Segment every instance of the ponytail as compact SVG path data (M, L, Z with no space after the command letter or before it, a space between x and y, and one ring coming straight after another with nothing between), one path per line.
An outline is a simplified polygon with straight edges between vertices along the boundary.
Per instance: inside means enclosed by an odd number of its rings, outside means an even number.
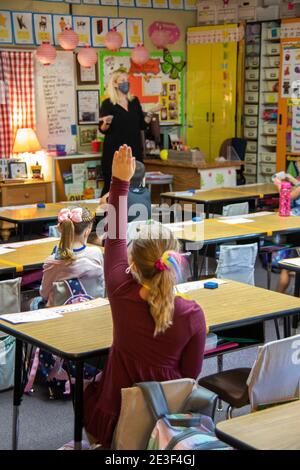
M150 311L155 323L154 337L160 333L164 333L173 323L174 303L174 274L170 271L165 270L155 275L150 282L150 286L149 295L147 300L150 307Z
M60 223L61 236L59 244L59 250L60 258L65 260L69 260L71 261L75 259L72 248L73 246L75 233L74 224L71 219L67 218L67 219Z

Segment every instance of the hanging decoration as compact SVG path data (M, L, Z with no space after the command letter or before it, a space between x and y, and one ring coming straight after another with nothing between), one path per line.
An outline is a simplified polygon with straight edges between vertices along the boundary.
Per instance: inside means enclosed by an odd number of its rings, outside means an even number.
M140 44L141 45L137 45L132 51L131 56L131 61L140 66L143 65L148 62L149 58L149 53L145 46Z
M55 60L57 54L56 50L51 44L47 42L43 42L37 49L36 52L36 56L39 61L40 62L44 65L48 65L52 64Z
M96 51L88 45L85 46L85 47L78 52L77 57L78 61L83 67L88 68L92 67L93 65L97 63L98 59L98 57Z
M164 22L156 21L150 25L148 29L149 36L153 44L159 49L164 49L170 44L174 44L179 39L180 35L180 31L176 24Z
M187 63L182 59L178 62L175 62L173 57L169 50L168 49L164 49L163 54L163 61L161 64L161 69L164 74L169 74L169 77L173 80L175 80L179 78L181 72Z
M104 40L104 44L107 48L108 49L112 51L117 51L121 48L123 41L122 35L115 29L117 28L114 28L111 30L105 35Z
M79 40L78 34L71 28L66 27L63 32L59 34L58 39L58 41L60 45L64 50L71 51L75 49L77 47Z

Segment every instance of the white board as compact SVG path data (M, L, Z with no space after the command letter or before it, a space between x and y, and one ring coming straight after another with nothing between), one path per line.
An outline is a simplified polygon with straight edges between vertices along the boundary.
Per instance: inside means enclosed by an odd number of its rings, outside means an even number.
M74 56L72 52L58 51L55 62L53 64L45 66L35 59L35 86L37 135L43 148L47 149L48 145L65 144L67 153L73 153L76 148L76 135L72 135L72 131L71 126L76 124L75 87L75 77Z

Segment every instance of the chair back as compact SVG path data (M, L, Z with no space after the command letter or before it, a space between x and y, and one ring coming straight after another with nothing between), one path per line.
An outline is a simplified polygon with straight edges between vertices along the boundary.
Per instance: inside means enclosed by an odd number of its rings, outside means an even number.
M21 284L22 278L17 278L1 281L0 282L0 313L3 314L13 313L17 313L21 311ZM6 337L8 334L0 332L0 337Z
M247 381L249 392L249 396L252 409L257 410L259 406L280 403L300 398L300 335L294 336L271 342L259 347L257 357Z
M225 278L249 284L254 285L254 271L258 248L257 243L252 244L240 245L220 245L220 254L216 274L218 278Z
M142 390L136 386L129 388L123 388L121 391L121 409L118 422L114 434L112 448L116 450L141 450L146 449L150 436L155 424L154 418L144 397ZM190 379L179 379L171 381L161 382L168 405L171 413L179 412L182 405L189 396L195 386L194 380Z
M249 204L248 202L244 202L242 203L237 203L228 205L223 207L222 215L225 216L233 216L244 215L249 214Z

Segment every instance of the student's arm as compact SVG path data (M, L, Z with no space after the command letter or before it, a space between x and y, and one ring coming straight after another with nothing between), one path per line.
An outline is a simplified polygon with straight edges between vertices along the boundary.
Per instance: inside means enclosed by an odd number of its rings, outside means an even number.
M51 263L47 263L47 259L43 267L43 275L40 288L40 294L43 298L46 302L47 301L50 293L53 286L53 282L55 282L56 278L56 272L53 265Z
M198 316L196 331L187 344L182 354L180 365L180 371L183 377L188 378L192 378L196 379L200 373L202 369L202 365L204 356L204 352L206 337L206 327L204 315L201 309L201 314L200 319Z
M126 237L128 212L127 205L129 182L135 171L135 159L132 157L131 148L124 145L115 153L112 168L112 180L110 188L107 222L107 237L105 243L104 268L105 278L105 283L109 297L124 283L128 281L129 274L125 272L128 267L128 259Z

